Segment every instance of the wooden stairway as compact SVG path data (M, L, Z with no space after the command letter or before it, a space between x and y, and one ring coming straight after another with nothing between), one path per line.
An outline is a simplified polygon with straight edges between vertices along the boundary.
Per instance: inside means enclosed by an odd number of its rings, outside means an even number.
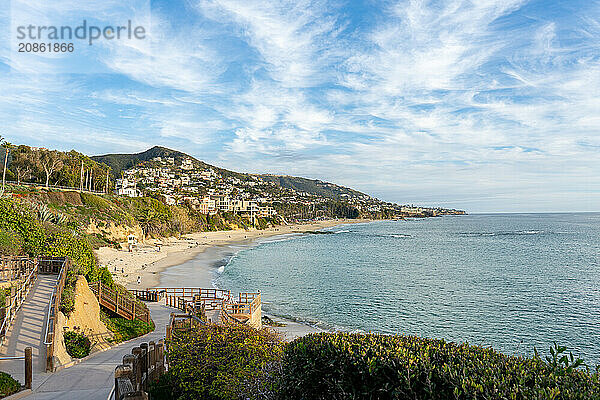
M136 301L130 297L124 295L100 282L93 282L88 285L97 298L100 305L110 311L128 320L132 320L137 319L146 323L150 323L151 319L147 308L136 305Z

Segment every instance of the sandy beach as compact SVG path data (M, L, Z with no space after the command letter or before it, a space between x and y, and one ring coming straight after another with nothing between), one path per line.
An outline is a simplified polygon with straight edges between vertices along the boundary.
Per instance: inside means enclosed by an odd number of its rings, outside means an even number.
M186 282L178 286L212 287L212 282L214 270L214 262L222 258L219 248L239 244L250 244L257 239L281 235L314 231L338 225L369 222L366 220L349 220L339 219L300 224L285 225L263 230L244 230L205 232L201 232L184 235L180 238L149 239L137 245L132 252L106 247L100 248L96 252L100 264L106 266L113 275L115 281L131 289L137 289L161 286L161 273L171 267L178 266L194 259L198 258L194 264L193 277L193 282ZM270 316L274 320L284 323L284 327L274 327L288 340L319 330L307 325ZM137 283L139 276L141 283Z

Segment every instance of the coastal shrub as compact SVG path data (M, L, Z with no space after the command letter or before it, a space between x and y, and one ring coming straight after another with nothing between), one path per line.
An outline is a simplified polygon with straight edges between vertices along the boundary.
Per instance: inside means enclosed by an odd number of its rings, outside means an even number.
M75 293L73 285L65 285L61 298L60 304L59 305L59 309L65 316L69 317L74 310L75 306Z
M537 355L531 358L507 356L488 348L408 336L391 336L372 334L314 334L295 340L286 347L282 360L279 394L281 398L290 399L516 399L600 399L600 381L597 372L593 373L575 368L567 361L571 358L556 350L555 363L544 361Z
M19 235L13 231L9 231L0 229L0 255L7 255L11 256L16 255L20 255L22 252L23 241L20 235Z
M8 374L4 372L0 372L0 397L5 397L13 394L17 392L22 388L19 382L13 378Z
M169 365L169 371L160 381L152 386L150 393L153 399L239 399L265 398L260 394L272 392L273 379L268 376L270 369L279 359L282 352L282 345L277 336L268 330L258 330L240 325L229 325L223 326L210 324L199 327L197 331L175 334L172 340L167 344Z
M42 254L46 240L44 227L36 218L31 210L19 203L8 198L2 198L0 201L0 229L11 234L14 234L16 239L22 242L22 252L31 256Z
M91 347L91 343L88 337L81 333L73 331L66 331L63 335L65 347L67 352L71 357L76 358L82 358L87 356L90 352Z
M101 310L101 320L114 335L114 342L119 343L144 335L155 330L155 326L152 320L150 323L145 323L139 320L129 320L119 317L112 317Z

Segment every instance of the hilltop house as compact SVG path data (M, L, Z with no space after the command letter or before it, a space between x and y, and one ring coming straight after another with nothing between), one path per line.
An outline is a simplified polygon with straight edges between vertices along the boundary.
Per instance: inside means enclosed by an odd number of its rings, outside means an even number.
M137 182L133 181L126 178L116 179L116 186L115 193L118 195L132 197L137 197L141 196L141 192L137 188Z

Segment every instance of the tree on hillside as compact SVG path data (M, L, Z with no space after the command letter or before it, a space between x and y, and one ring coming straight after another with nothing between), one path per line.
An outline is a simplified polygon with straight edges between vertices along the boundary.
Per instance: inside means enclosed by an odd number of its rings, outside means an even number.
M7 142L5 140L1 135L0 137L0 145L5 148L4 149L4 165L3 170L2 185L2 189L0 194L3 195L5 190L5 181L7 164L9 152L9 148L10 144Z
M45 184L46 188L48 188L50 178L54 172L59 171L64 165L59 152L54 150L48 150L44 149L37 152L39 155L39 163L43 169L46 177Z
M27 146L23 145L19 145L17 148L12 151L11 171L13 171L16 176L17 180L17 184L21 184L21 180L26 180L30 178L34 172L34 160L31 149Z

